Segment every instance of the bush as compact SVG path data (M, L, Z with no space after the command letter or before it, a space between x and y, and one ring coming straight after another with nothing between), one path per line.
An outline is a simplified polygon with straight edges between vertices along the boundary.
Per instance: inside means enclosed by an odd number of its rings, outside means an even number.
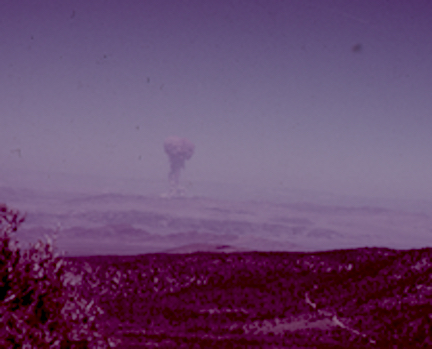
M0 347L17 348L106 348L115 347L117 343L113 340L102 335L96 319L103 312L93 300L87 300L80 296L80 280L68 271L68 266L60 256L54 253L52 240L47 236L47 242L40 241L26 249L20 247L14 235L24 218L18 211L9 209L6 205L0 203Z

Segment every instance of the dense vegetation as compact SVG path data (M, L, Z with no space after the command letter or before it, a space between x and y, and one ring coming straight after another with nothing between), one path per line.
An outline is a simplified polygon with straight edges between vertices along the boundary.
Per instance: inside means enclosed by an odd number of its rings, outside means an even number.
M115 341L103 336L99 330L97 319L102 311L93 300L80 297L80 280L68 271L68 267L64 259L54 253L52 242L48 239L45 243L40 241L26 249L19 246L15 233L24 219L18 212L10 209L4 205L0 205L0 347L9 348L106 348L115 346Z

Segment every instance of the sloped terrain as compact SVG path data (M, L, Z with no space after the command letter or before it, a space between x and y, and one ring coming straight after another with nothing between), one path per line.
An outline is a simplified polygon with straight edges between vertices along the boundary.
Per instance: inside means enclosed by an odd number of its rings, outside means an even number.
M355 347L387 348L432 347L432 249L402 251L380 248L361 248L357 249L310 253L290 252L246 252L228 253L152 254L136 256L105 256L65 257L70 263L71 275L79 275L83 282L84 297L94 297L104 310L105 329L121 339L121 348L337 348Z
M26 213L26 220L20 230L20 239L23 243L34 242L45 234L59 233L56 245L69 256L98 255L135 255L160 252L179 248L189 244L229 245L238 250L308 252L367 247L386 247L396 249L410 249L431 246L432 218L429 210L391 209L358 204L350 206L323 205L303 202L291 203L280 203L269 201L232 201L198 197L169 199L152 196L111 194L97 195L48 195L36 193L32 196L23 194L23 198L14 200L13 206Z

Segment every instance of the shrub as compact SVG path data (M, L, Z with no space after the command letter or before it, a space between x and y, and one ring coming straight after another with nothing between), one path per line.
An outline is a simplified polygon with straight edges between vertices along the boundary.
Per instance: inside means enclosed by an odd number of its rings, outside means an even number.
M58 254L54 253L52 240L48 237L46 242L40 241L26 249L19 246L15 234L20 224L24 221L24 217L17 211L9 209L6 205L0 203L0 346L11 348L106 348L115 347L115 341L102 335L96 318L103 312L93 300L87 300L80 296L80 280L68 271L68 266Z

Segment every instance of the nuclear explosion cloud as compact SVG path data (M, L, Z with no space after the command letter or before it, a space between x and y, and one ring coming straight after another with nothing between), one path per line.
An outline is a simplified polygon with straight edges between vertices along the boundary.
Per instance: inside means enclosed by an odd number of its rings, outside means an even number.
M180 173L181 169L185 167L185 161L190 159L194 152L195 147L193 143L187 139L183 138L175 137L170 137L165 140L164 145L164 149L169 158L170 166L169 178L170 190L169 196L180 196L184 194L184 189L179 186L179 181Z

